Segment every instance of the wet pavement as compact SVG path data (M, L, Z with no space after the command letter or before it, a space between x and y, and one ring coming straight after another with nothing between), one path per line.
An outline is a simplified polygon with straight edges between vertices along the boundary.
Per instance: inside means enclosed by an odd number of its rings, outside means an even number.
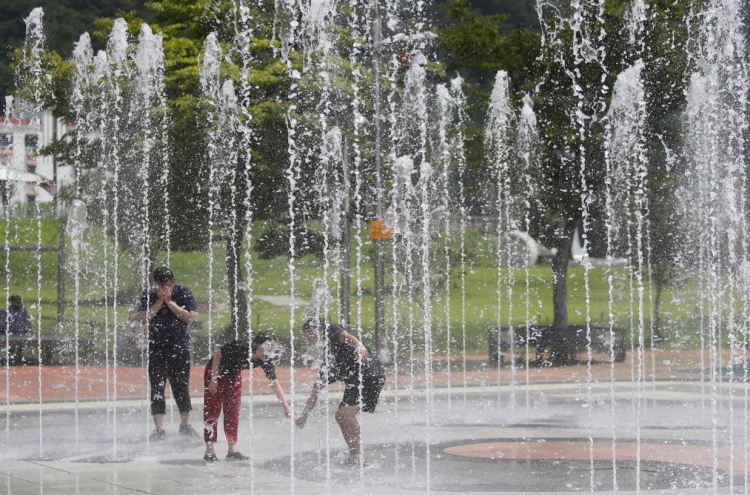
M530 368L528 386L525 370L494 369L482 366L481 357L471 364L465 383L463 370L435 362L432 391L423 388L424 375L390 377L375 414L360 414L366 466L344 467L345 443L333 416L342 390L333 387L327 399L321 401L303 431L283 418L282 409L257 371L251 393L246 380L240 424L240 449L251 461L225 461L222 427L217 452L222 462L205 465L201 440L184 440L177 435L179 418L175 407L167 408L167 440L156 444L147 440L152 427L138 369L120 369L117 401L103 393L99 368L79 368L78 403L70 395L71 373L43 368L42 407L31 392L39 389L38 368L12 368L5 417L9 427L0 433L0 494L112 493L195 494L272 493L331 494L374 493L549 493L606 492L640 493L744 493L749 429L745 385L716 374L701 377L695 354L681 353L644 358L643 362L661 363L641 383L629 379L637 361L607 365ZM302 410L315 372L294 369L295 391L291 392L291 370L280 369L280 378L297 411ZM196 390L191 424L201 425L202 397Z

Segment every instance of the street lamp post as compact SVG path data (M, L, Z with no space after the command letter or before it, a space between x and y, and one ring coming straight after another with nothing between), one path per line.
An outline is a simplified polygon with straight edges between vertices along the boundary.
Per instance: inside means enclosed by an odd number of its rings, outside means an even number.
M350 224L349 220L350 210L350 204L349 200L350 188L349 175L350 165L349 148L350 144L349 137L346 133L344 137L343 162L343 183L344 187L343 212L340 219L341 231L342 260L341 265L341 297L340 322L348 329L350 322L350 290L351 277L350 254Z
M388 353L383 347L383 339L385 335L385 321L384 300L385 296L384 277L384 240L391 237L384 223L384 189L382 161L381 66L381 58L383 45L417 41L428 43L436 39L437 35L429 31L410 36L403 33L397 34L383 42L381 38L381 24L378 0L370 0L370 6L373 20L372 27L373 49L372 55L373 59L374 92L375 158L375 219L376 225L371 225L371 235L374 245L375 291L375 341L378 355L383 362L389 361Z
M384 198L382 170L382 158L381 135L382 130L381 99L381 30L378 0L370 0L370 5L372 9L373 23L373 60L374 82L374 112L375 134L375 189L376 195L375 216L378 221L384 221ZM382 355L383 347L383 338L385 334L384 289L384 240L380 238L374 238L374 265L375 271L374 282L375 288L374 292L375 300L375 344L378 355Z

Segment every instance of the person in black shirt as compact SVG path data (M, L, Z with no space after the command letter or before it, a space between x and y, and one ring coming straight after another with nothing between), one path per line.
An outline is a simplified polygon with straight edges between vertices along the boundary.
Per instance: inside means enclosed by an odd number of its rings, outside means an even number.
M151 385L151 410L156 428L150 437L150 441L161 441L167 437L163 427L163 419L166 411L165 394L165 386L168 379L181 416L180 435L197 438L198 435L189 423L189 414L192 408L189 392L190 361L188 325L194 320L196 312L196 302L190 289L181 285L176 285L174 275L168 267L159 267L154 271L153 278L157 286L145 289L141 295L137 320L144 324L148 323L148 372Z
M303 412L296 420L297 427L303 428L310 413L316 405L319 391L327 385L336 381L342 381L347 385L335 416L348 447L350 456L345 462L346 465L358 466L361 462L361 435L360 428L356 415L360 411L373 413L375 410L379 396L385 381L385 370L380 362L360 340L347 332L343 326L335 324L326 324L324 320L310 319L303 326L309 346L322 346L325 351L319 375Z
M292 410L287 401L277 378L274 365L280 359L281 351L274 335L269 332L258 332L250 343L245 340L234 340L226 344L216 351L206 366L204 376L204 439L207 446L203 461L214 462L218 460L215 454L214 445L217 440L217 422L223 407L224 415L224 429L228 444L227 460L244 460L249 459L237 450L237 436L241 401L242 369L261 368L270 382L270 386L282 404L287 417L293 417Z

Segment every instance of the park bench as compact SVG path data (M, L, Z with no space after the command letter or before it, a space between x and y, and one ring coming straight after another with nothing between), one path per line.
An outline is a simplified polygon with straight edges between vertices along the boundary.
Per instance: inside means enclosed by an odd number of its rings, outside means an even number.
M89 330L89 336L76 338L68 334L44 334L40 336L33 332L26 334L0 334L0 358L4 359L6 345L15 350L11 358L15 364L21 364L20 358L26 348L40 348L42 364L58 364L63 353L69 353L73 355L77 339L78 347L79 362L85 365L89 364L94 354L95 347L94 342L94 336L97 323L93 321L82 322L82 326L87 326Z
M587 351L589 340L587 336L587 327L583 325L572 325L564 329L556 329L548 325L533 325L529 327L528 340L525 326L514 327L513 337L514 347L523 348L529 347L534 349L536 354L535 359L538 365L545 362L545 352L550 352L548 361L554 364L564 364L575 360L579 352ZM614 350L614 362L624 362L626 355L626 342L625 329L613 328L614 340L610 345L611 336L609 327L590 326L591 344L592 351L610 356L612 346ZM495 365L503 363L504 357L511 349L511 341L508 328L502 328L499 333L497 328L492 328L488 330L489 353L490 362Z

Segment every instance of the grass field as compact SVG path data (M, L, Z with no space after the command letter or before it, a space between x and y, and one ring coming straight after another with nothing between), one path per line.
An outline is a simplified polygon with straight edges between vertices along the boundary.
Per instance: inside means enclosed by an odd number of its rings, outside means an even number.
M431 280L450 280L431 293L432 330L436 352L446 352L449 332L452 350L461 349L465 340L468 353L486 353L487 329L494 326L522 325L527 321L544 324L552 321L551 267L541 263L529 269L497 269L494 238L474 229L465 234L467 260L464 283L454 255L451 277L445 277L446 245L454 254L460 251L458 232L441 241L433 252ZM112 241L101 228L89 226L78 262L78 288L75 283L76 261L70 242L66 244L67 260L66 321L64 331L70 331L77 307L79 321L108 322L111 337L116 315L119 326L133 312L142 286L133 256L124 250L115 251ZM631 280L626 268L585 270L577 267L569 269L569 318L571 324L584 324L588 316L592 324L608 325L610 318L609 293L614 295L613 317L617 326L628 329L642 325L647 343L650 339L652 293L646 275L641 302L636 280ZM199 319L203 324L203 333L218 333L230 323L230 317L223 241L213 244L213 252L171 252L169 262L180 283L192 288L199 303ZM19 293L36 320L41 302L42 332L56 332L57 253L11 252L9 258L1 252L0 300L7 294ZM330 309L331 321L338 321L338 268L335 252L325 261L310 255L291 263L284 256L271 260L261 260L251 251L252 279L249 286L253 295L292 295L290 265L294 271L294 296L309 300L314 279L327 275L334 302ZM679 289L668 289L663 296L662 311L667 341L659 345L675 348L695 347L698 343L700 305L695 280L686 277ZM373 343L374 313L372 247L363 230L353 229L351 319L355 332L362 331L366 342ZM390 297L386 299L387 339L421 346L423 334L422 291ZM7 224L0 219L0 235L10 244L36 244L40 236L42 245L57 246L60 219L17 218ZM292 318L296 337L301 337L301 308L294 311L254 298L251 303L253 327L289 337ZM102 298L113 293L115 286L120 294L115 315L111 299L105 308ZM253 228L253 238L257 239L266 227L259 222ZM167 264L167 252L158 252L156 265ZM389 263L386 285L392 285ZM357 295L357 286L363 289L364 295Z

